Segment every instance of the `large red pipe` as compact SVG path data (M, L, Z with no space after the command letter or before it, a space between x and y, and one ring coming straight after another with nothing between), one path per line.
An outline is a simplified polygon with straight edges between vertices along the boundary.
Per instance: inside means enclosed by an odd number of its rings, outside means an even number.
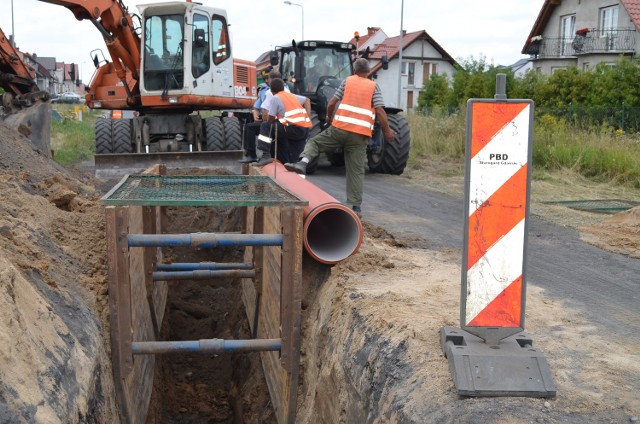
M264 174L273 178L290 191L310 204L303 209L304 223L304 245L307 252L316 260L322 263L333 265L356 253L361 245L363 234L361 221L352 209L340 203L334 198L298 174L287 171L281 163L274 162L261 168Z

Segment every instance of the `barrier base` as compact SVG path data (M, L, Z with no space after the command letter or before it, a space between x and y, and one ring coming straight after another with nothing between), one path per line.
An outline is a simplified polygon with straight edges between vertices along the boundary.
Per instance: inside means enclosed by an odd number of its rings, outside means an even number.
M548 365L543 353L532 347L532 341L526 333L522 332L504 339L496 346L490 346L482 339L459 328L443 327L440 332L442 350L449 363L449 368L460 396L516 396L539 397L555 397L556 391Z

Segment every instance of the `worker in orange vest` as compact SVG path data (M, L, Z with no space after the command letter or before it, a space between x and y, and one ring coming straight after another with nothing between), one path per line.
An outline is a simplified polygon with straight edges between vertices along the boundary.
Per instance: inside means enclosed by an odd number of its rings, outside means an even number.
M286 92L284 81L280 78L273 78L270 86L273 96L268 114L267 121L262 123L258 140L258 150L262 150L262 156L256 166L263 166L273 161L273 150L277 151L276 158L283 163L296 160L304 149L309 130L312 126L310 118L310 100L306 97Z
M285 168L290 171L302 174L306 173L307 164L322 152L331 152L338 148L343 148L346 170L346 182L347 202L357 214L361 215L361 209L367 144L372 135L376 117L382 128L386 141L391 142L395 137L395 133L389 126L381 91L377 83L367 78L370 70L368 60L361 58L354 62L354 75L347 78L341 85L328 104L326 122L331 125L327 130L322 132L308 141L298 161L294 163L285 163ZM336 104L341 101L340 105L336 108Z

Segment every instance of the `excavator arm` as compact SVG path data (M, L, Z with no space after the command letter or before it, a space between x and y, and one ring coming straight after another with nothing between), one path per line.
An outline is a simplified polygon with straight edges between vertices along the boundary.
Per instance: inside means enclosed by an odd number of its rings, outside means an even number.
M63 6L70 10L78 20L90 20L101 33L113 62L102 65L96 74L97 86L91 88L87 99L90 103L96 100L101 100L104 96L104 92L124 90L125 98L116 99L110 104L104 105L108 108L121 108L134 107L140 104L139 80L140 70L140 38L134 27L132 17L128 12L121 0L38 0L43 2ZM103 90L103 94L95 90Z
M23 107L29 106L40 99L44 100L48 100L48 93L39 90L34 80L34 76L31 70L23 61L1 29L0 30L0 86L5 92L1 97L1 105L3 109L3 114L10 114Z

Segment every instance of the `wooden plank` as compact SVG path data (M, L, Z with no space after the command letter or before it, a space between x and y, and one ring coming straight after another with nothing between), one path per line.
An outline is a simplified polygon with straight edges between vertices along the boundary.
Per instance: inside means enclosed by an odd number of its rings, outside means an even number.
M282 335L281 361L286 373L283 373L283 413L285 417L283 422L294 424L295 422L297 399L297 383L299 370L300 354L301 305L302 291L302 252L303 246L302 235L302 208L291 207L283 210L282 216L283 232L284 237L282 251L282 271L280 292L281 300L280 306Z
M144 278L146 291L153 331L153 339L157 340L160 333L161 322L159 322L154 299L154 291L155 285L151 277L156 259L157 248L144 248ZM156 234L157 232L156 207L142 207L143 229L143 234Z
M242 299L252 335L256 334L256 327L255 323L257 318L258 298L256 287L255 278L253 279L241 279L242 295ZM254 234L254 219L255 207L244 208L244 221L243 230L245 234ZM253 263L255 269L254 254L254 248L250 246L245 248L244 253L244 263Z
M129 287L131 310L131 326L134 341L143 341L154 340L154 331L150 308L147 298L147 278L148 272L145 268L145 248L129 248ZM132 370L124 381L130 415L129 422L133 424L145 424L153 386L155 359L154 355L138 355L134 357ZM144 230L144 219L143 208L139 206L131 206L127 208L129 212L129 221L128 234L141 234Z
M168 293L168 283L164 281L153 281L150 276L153 271L153 265L162 261L162 248L148 248L144 250L148 256L145 261L145 274L149 306L156 339L158 339L165 312ZM144 234L162 234L167 225L166 218L166 207L155 206L157 207L143 208L144 218ZM143 174L158 175L166 175L167 172L166 165L160 164L156 164L143 172ZM160 185L160 180L155 183Z
M108 281L110 320L112 366L116 396L119 406L123 422L130 422L129 418L131 414L129 407L128 396L124 382L126 378L131 372L133 361L131 350L131 321L130 298L128 290L129 282L129 264L127 239L128 217L127 208L106 206L105 210L108 272Z

